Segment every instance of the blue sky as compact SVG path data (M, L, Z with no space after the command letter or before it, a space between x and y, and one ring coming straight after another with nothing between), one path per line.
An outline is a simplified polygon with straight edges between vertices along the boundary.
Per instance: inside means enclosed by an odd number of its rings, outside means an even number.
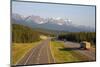
M72 23L78 25L83 25L93 27L95 27L95 7L93 6L81 6L71 5L67 5L53 4L39 3L24 2L12 2L12 13L17 13L21 15L27 16L31 15L35 15L43 17L43 18L54 17L68 18L68 19L72 20Z

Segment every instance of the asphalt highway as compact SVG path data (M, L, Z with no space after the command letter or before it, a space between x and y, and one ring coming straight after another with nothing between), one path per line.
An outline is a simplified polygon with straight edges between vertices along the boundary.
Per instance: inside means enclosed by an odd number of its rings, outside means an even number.
M55 60L50 49L50 39L47 39L45 40L39 44L39 45L34 48L33 48L21 59L20 60L16 65L24 65L37 64L42 64L55 63Z

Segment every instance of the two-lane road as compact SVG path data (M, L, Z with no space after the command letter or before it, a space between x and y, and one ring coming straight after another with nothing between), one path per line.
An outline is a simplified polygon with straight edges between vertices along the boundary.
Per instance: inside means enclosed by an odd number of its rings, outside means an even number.
M39 44L39 45L34 48L33 48L21 59L20 60L16 65L24 65L37 64L42 64L51 63L55 63L54 56L53 58L50 48L50 44L49 46L50 42L50 39L46 39L48 40L45 40Z

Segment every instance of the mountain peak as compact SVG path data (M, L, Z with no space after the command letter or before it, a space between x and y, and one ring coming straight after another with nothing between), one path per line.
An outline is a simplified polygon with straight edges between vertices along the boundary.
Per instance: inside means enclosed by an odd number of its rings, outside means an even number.
M72 20L67 18L65 19L66 18L57 17L45 18L41 18L43 17L33 15L25 17L22 16L18 14L12 14L12 20L13 20L17 23L15 24L20 24L32 27L32 28L36 27L50 29L55 30L59 30L63 31L61 30L65 31L78 32L82 31L80 32L85 31L95 31L94 28L90 28L86 26L83 25L83 26L76 25L72 24Z

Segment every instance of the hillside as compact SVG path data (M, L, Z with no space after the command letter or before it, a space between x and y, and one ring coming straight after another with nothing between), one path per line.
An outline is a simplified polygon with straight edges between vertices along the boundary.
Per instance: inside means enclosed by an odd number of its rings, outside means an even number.
M82 25L73 24L74 22L73 20L73 23L70 19L66 18L67 19L56 17L58 18L49 17L51 18L44 18L40 16L31 15L33 16L30 15L30 16L23 17L23 15L13 13L12 17L12 21L15 21L12 23L17 24L19 24L27 26L33 28L37 28L46 29L59 31L74 32L95 32L95 27L88 26Z
M36 31L35 31L30 28L29 27L17 24L12 24L12 42L17 43L23 43L32 42L40 40L39 35L40 37L40 33Z

